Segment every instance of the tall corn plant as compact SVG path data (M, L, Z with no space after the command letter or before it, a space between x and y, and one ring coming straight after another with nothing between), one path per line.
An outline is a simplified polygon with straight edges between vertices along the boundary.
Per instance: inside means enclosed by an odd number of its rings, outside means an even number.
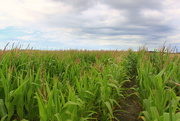
M175 60L169 56L163 53L162 55L161 51L158 55L155 51L155 54L151 55L146 54L142 51L139 61L138 76L139 92L141 100L145 109L146 110L141 113L145 116L145 120L150 120L148 121L155 120L161 120L163 121L166 117L170 117L166 120L172 121L177 120L179 120L179 113L177 113L179 109L178 107L179 105L179 98L178 94L175 89L176 87L175 85L173 86L169 84L171 79L172 80L177 80L177 77L175 77L175 73L179 69L176 63L180 61L179 60ZM160 67L154 66L158 61L161 66L158 66ZM155 61L150 59L153 58L158 59Z
M13 52L9 53L8 53L1 58L0 82L1 88L0 87L1 93L1 99L3 100L6 112L7 112L7 119L5 120L12 120L15 118L21 119L26 118L32 119L30 117L31 117L34 118L33 115L34 114L35 116L37 112L35 111L34 110L35 102L37 101L31 99L34 95L34 91L33 86L29 86L27 85L32 85L32 80L34 80L33 76L31 75L32 73L32 71L26 70L27 60L19 56L18 58L15 51L14 55L13 56ZM29 113L31 113L31 115L29 116ZM28 91L28 95L27 93Z
M95 52L78 52L74 51L59 53L61 52L52 52L30 51L25 51L25 52L15 49L7 52L1 56L0 65L0 112L0 116L1 120L40 120L44 121L48 120L57 121L73 120L71 121L80 120L114 120L115 118L113 114L115 108L118 104L118 100L124 95L121 95L122 89L121 87L124 82L126 75L123 70L119 65L115 63L113 59L109 59L110 55L109 52L108 56ZM103 52L105 54L107 53Z
M129 77L131 79L135 80L135 79L137 75L138 60L138 58L137 53L132 51L133 50L129 50L128 53L129 54L125 57L123 62L122 63L122 67L123 65L125 72L126 70L126 73Z

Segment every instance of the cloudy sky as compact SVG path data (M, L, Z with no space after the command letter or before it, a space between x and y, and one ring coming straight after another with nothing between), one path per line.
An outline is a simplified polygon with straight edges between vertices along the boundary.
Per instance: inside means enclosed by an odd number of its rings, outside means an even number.
M137 50L139 46L146 45L149 49L156 48L162 45L166 42L166 45L176 46L180 50L180 0L0 0L0 49L3 49L6 44L10 41L10 47L12 43L23 45L22 48L26 48L28 44L35 49L47 49L51 50L60 49L76 49L101 50L99 49L108 50L118 49L121 50L126 50L130 48Z

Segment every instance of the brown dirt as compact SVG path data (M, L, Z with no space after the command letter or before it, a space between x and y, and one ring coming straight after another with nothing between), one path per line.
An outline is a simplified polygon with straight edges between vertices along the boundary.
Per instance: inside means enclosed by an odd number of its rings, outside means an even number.
M116 112L115 115L120 121L142 121L142 119L138 118L140 113L142 110L142 106L139 99L138 100L138 96L136 94L132 94L136 92L132 89L130 88L134 86L135 86L135 82L133 81L129 82L125 83L126 84L122 87L126 88L126 92L125 90L124 94L126 96L125 99L121 99L120 102L120 104L121 108L118 108L116 109L121 111Z

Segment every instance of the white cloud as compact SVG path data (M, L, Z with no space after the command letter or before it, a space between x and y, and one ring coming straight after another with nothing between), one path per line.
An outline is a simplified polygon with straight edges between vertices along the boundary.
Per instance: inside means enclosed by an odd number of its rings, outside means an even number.
M156 18L163 17L163 13L159 12L161 11L154 10L150 10L146 9L148 10L143 10L142 13L144 17L149 18Z
M180 6L179 8L180 4L180 1L178 0L165 0L163 3L164 7L164 11L165 19L170 22L171 26L175 26L176 28L180 29L180 15L179 17L180 13Z
M176 34L178 35L171 35L167 37L169 43L179 43L180 46L180 34Z
M4 28L10 26L14 26L31 27L32 25L36 26L35 25L41 24L44 19L50 19L52 18L47 18L47 16L57 14L64 14L72 10L71 6L65 5L63 4L65 3L57 2L53 2L49 0L1 0L0 9L0 18L1 22L0 24L0 28Z
M26 41L37 41L39 39L37 38L32 35L24 35L26 36L21 36L16 38L17 40Z
M85 26L89 26L87 27L94 26L112 26L117 24L118 23L120 24L126 20L126 19L123 14L124 14L123 11L121 11L111 8L107 5L101 3L97 3L96 5L84 11L79 15L80 19L82 19L82 21L86 21L85 24Z

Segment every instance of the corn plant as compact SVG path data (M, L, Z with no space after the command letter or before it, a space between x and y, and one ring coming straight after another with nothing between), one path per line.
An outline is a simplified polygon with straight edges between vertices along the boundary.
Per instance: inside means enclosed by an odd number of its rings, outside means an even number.
M114 115L115 107L119 105L118 100L123 97L122 92L122 86L125 81L127 76L119 62L115 61L112 57L115 56L116 52L99 51L79 51L75 50L67 51L47 51L21 50L17 48L8 51L4 50L1 55L0 60L0 119L5 121L16 120L23 120L60 121L75 121L98 120L119 120Z
M176 73L178 73L180 68L177 64L179 63L179 59L175 57L171 57L170 58L169 53L156 52L152 54L148 54L142 51L139 56L139 61L138 76L139 92L139 96L143 104L145 111L142 112L143 116L144 115L143 119L149 121L153 120L164 121L166 120L171 121L178 121L179 119L179 98L178 91L179 87L177 87L180 81L177 77L178 77ZM156 59L156 61L152 60L152 58ZM156 64L160 65L161 66L156 66ZM171 83L174 82L174 84Z

